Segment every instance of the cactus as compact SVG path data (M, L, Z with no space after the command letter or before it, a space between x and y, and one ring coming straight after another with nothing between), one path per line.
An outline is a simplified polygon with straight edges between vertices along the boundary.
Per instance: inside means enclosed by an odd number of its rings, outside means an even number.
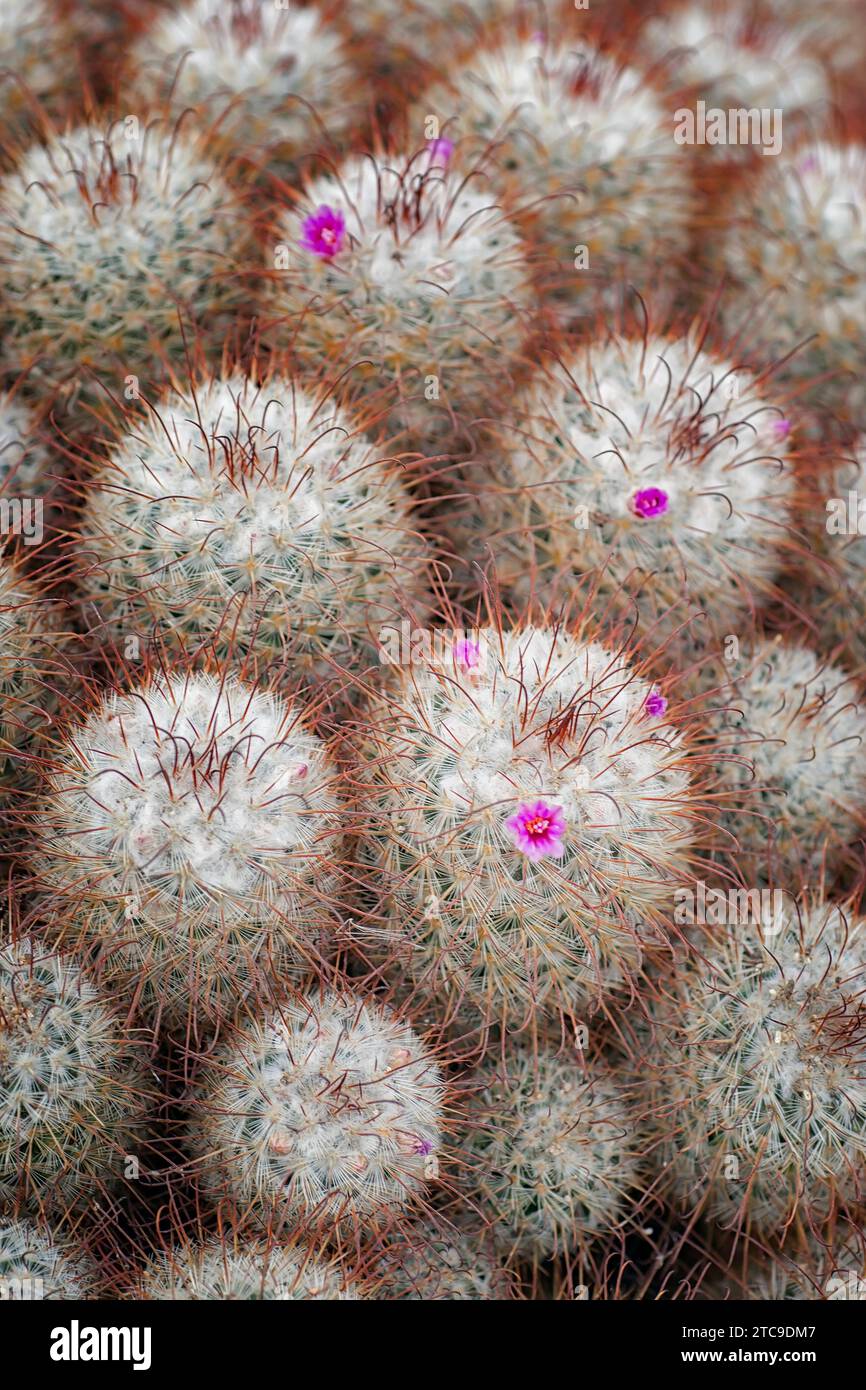
M130 693L113 692L56 747L36 824L35 877L54 929L63 941L103 943L99 968L106 979L132 989L135 1001L173 1026L206 1025L232 1012L246 996L267 990L272 978L302 974L328 945L337 920L332 903L341 835L334 774L322 741L305 729L299 715L268 690L251 688L225 672L156 677Z
M185 321L208 320L208 330L215 333L219 317L237 297L231 278L244 237L239 214L218 170L193 138L155 123L140 127L132 117L120 125L83 127L26 151L18 167L0 183L0 284L5 368L17 373L28 367L32 386L60 385L72 400L100 398L94 375L116 394L151 390L164 358L183 357Z
M721 304L723 318L734 333L748 323L749 340L765 360L785 357L784 374L802 387L804 400L821 411L834 411L843 421L861 425L866 407L863 385L865 360L860 329L866 304L866 242L862 230L866 216L866 146L819 141L784 150L779 159L765 160L730 212L727 234L721 238L719 254L722 266L735 282Z
M745 1L698 3L692 1L649 19L640 35L639 46L651 64L664 60L667 80L674 89L690 91L709 108L782 110L786 127L808 112L828 107L833 95L827 69L800 33L781 24L756 23L755 8ZM742 159L749 146L708 146L723 153L725 157ZM786 139L794 132L785 130Z
M328 993L287 1002L273 1015L247 1021L203 1066L192 1093L189 1144L203 1188L216 1198L235 1202L243 1211L256 1211L279 1225L302 1217L326 1227L381 1224L422 1195L426 1179L435 1175L442 1128L442 1084L437 1064L412 1030L387 1008L357 996Z
M146 1300L177 1301L356 1300L364 1296L342 1269L337 1259L317 1257L300 1245L269 1243L251 1238L213 1238L154 1256L141 1274L135 1297Z
M444 137L465 140L472 156L490 166L508 208L526 209L558 262L569 268L569 295L586 280L586 275L620 273L632 283L645 283L685 250L692 199L690 172L673 139L672 120L661 98L638 71L584 43L520 36L519 28L481 48L421 97L413 118L413 131L420 131L434 116Z
M0 1199L63 1212L117 1186L123 1177L125 1159L142 1151L144 1113L152 1090L133 1038L126 1034L97 990L73 962L23 941L0 949L0 1155Z
M380 879L382 900L358 926L359 937L454 1014L470 1004L485 1020L504 1018L518 1024L536 1015L570 1014L636 977L645 946L663 944L666 909L693 853L699 792L691 783L683 738L664 714L668 699L631 670L627 660L597 644L556 630L525 627L501 635L490 628L414 659L392 686L373 702L359 735L362 872Z
M817 900L803 905L762 905L756 926L723 933L715 941L700 941L700 952L685 961L657 1007L653 1043L645 1059L655 1152L665 1188L690 1212L701 1211L726 1226L770 1234L797 1220L812 1228L861 1200L866 1138L866 1048L862 1026L862 978L866 956L863 921L840 907Z
M722 813L719 819L728 849L735 842L742 864L761 865L773 859L793 870L802 864L817 868L826 860L835 867L840 864L847 846L860 832L866 810L866 765L860 753L866 722L866 711L858 701L858 688L852 677L803 646L785 644L779 638L758 642L741 674L736 666L723 693L726 706L715 715L714 730Z
M19 398L9 393L0 393L0 493L13 496L34 498L44 496L51 488L51 457L48 449L38 436L36 420L33 410Z
M828 1239L823 1234L810 1232L806 1235L805 1248L800 1251L767 1249L750 1266L744 1286L738 1279L716 1272L701 1285L700 1297L715 1300L747 1298L754 1301L856 1301L866 1299L866 1261L863 1232L847 1221L840 1220Z
M609 1065L597 1057L582 1065L543 1047L537 1051L519 1044L510 1047L504 1059L489 1056L473 1079L475 1094L469 1099L461 1153L465 1154L466 1182L480 1212L488 1218L497 1241L503 1250L530 1260L574 1252L586 1253L593 1241L617 1228L626 1218L642 1177L636 1123L627 1092Z
M448 148L434 142L411 158L352 157L334 174L322 176L307 184L299 208L282 212L277 229L277 254L284 255L273 281L274 309L286 319L285 333L307 364L353 367L353 377L369 392L396 391L401 401L398 423L420 421L433 431L436 406L420 404L422 397L457 412L476 408L490 387L489 352L495 342L497 373L505 372L520 352L530 306L529 270L519 236L498 207L484 179L450 173Z
M498 1301L509 1297L513 1287L513 1280L492 1249L485 1233L475 1229L451 1228L429 1221L419 1225L413 1225L391 1239L384 1250L376 1272L378 1277L377 1298L386 1301Z
M523 603L533 596L546 605L570 601L576 581L583 578L614 618L631 620L636 612L641 632L670 642L670 649L684 657L695 645L708 613L715 634L724 634L773 588L785 551L793 548L789 513L793 483L784 397L722 355L704 348L698 327L684 335L606 336L539 368L495 434L491 463L467 472L467 504L453 526L455 548L471 577L494 556L498 583Z
M53 1300L78 1300L94 1296L96 1275L88 1260L73 1249L70 1242L58 1237L47 1227L26 1219L0 1218L0 1287L3 1299L18 1298Z
M68 688L73 673L71 664L72 642L57 604L44 595L13 559L0 554L0 790L8 790L17 784L23 791L33 781L33 759L49 729L60 691Z
M133 85L144 103L168 100L176 113L192 107L200 120L212 121L214 137L220 148L243 152L256 163L265 162L286 176L310 146L350 135L363 113L350 49L335 27L334 16L321 13L316 6L278 5L269 0L190 0L160 16L135 46Z
M358 419L326 396L285 378L270 378L260 386L235 373L171 395L121 438L92 486L83 523L83 593L94 601L115 636L155 626L165 639L191 651L203 640L229 658L239 642L266 663L288 659L294 672L322 676L354 663L360 650L372 652L374 632L404 609L402 602L420 594L423 551L414 531L408 500L394 466L362 433Z

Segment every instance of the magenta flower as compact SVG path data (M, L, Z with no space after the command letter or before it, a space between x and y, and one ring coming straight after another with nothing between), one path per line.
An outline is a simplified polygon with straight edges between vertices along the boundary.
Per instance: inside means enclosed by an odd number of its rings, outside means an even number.
M513 834L516 847L534 862L546 856L561 857L564 852L563 836L566 828L566 823L560 807L540 800L534 803L521 803L516 812L505 821L506 828Z
M633 510L638 517L646 518L654 517L665 512L668 506L668 494L662 489L655 486L635 491L632 500Z
M444 136L434 139L430 139L427 143L427 147L430 157L430 163L447 165L453 155L454 147L454 142Z
M342 249L345 233L345 220L343 214L327 205L321 205L303 223L303 235L299 243L303 248L322 258L330 259Z
M644 707L648 716L655 718L663 716L667 710L668 702L666 698L659 692L654 690L647 696Z
M773 427L776 436L780 439L786 438L790 431L791 427L790 421L786 419L779 419L774 422Z
M465 671L477 669L481 662L481 649L479 643L465 638L453 642L452 653L455 663Z

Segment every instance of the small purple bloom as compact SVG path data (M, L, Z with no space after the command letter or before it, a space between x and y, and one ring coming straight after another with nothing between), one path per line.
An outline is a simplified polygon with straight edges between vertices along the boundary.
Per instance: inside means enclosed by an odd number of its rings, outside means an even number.
M540 800L534 803L521 803L515 814L505 821L506 828L513 834L516 847L534 862L546 856L561 857L564 852L563 836L567 827L561 808Z
M305 249L320 257L329 259L335 256L342 248L345 235L345 220L343 214L327 205L321 205L305 219L302 230L303 234L299 244Z
M774 432L779 439L785 439L790 432L791 426L790 420L785 419L779 419L774 422L773 426Z
M425 1156L429 1155L433 1149L433 1143L429 1140L416 1137L413 1147L415 1153Z
M456 664L466 671L477 669L481 661L481 649L479 643L465 638L454 642L452 648L453 657Z
M454 142L444 136L427 141L427 146L431 163L436 164L447 165L454 153Z
M668 708L668 700L659 692L654 690L647 696L644 707L648 716L655 718L663 716Z
M649 487L635 491L632 500L632 504L635 514L642 518L654 517L665 512L668 507L668 495L663 489L656 487Z

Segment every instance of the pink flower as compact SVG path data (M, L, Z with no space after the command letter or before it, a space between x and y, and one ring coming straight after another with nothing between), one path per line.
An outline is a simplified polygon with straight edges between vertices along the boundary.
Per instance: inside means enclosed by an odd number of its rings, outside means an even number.
M506 828L512 832L516 847L534 862L546 856L561 857L564 852L563 836L566 828L566 823L560 807L540 800L534 803L521 803L516 812L505 821Z
M453 155L454 147L454 142L445 137L428 140L427 145L431 164L447 165Z
M660 692L653 690L647 697L645 701L644 707L648 716L655 718L663 716L668 708L668 701Z
M791 426L790 420L785 419L779 419L774 422L773 427L774 432L779 439L785 439L790 432Z
M481 662L481 649L479 643L465 638L454 642L452 646L452 653L455 663L464 670L468 671L477 669Z
M327 205L321 205L303 223L303 235L299 243L303 248L322 258L332 259L342 249L345 233L345 220L343 214Z
M668 494L662 489L655 486L635 491L632 500L632 504L635 514L643 518L650 518L664 513L668 506Z

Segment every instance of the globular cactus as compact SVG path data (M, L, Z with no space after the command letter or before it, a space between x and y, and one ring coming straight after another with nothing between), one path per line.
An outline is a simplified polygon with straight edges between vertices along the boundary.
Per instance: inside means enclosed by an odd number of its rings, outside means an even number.
M69 44L69 27L61 10L49 0L4 0L0 21L0 121L4 134L3 147L0 151L0 168L6 165L16 140L33 134L46 115L59 114L72 81L77 79L74 60L70 61Z
M424 556L397 466L362 433L363 418L293 379L273 377L258 384L236 373L174 393L143 416L117 443L92 485L82 524L82 589L117 640L135 630L144 636L152 625L168 641L192 652L201 641L230 657L239 641L265 665L288 660L295 675L330 676L373 652L375 632L421 593Z
M515 1281L494 1251L488 1232L478 1229L428 1221L411 1225L388 1241L375 1271L377 1299L388 1301L496 1301L509 1298Z
M87 1203L123 1181L127 1159L139 1155L144 1141L144 1116L153 1092L137 1041L127 1034L99 992L74 963L23 940L0 951L0 1200L62 1211Z
M518 1044L509 1048L504 1058L491 1054L471 1080L475 1090L467 1102L467 1126L459 1149L465 1164L465 1181L479 1211L487 1218L502 1251L528 1259L575 1253L586 1254L594 1240L610 1233L626 1219L641 1182L638 1121L626 1088L601 1058L581 1059Z
M775 123L779 143L793 135L793 122L809 113L821 113L831 102L832 89L827 68L801 34L787 25L757 20L755 7L744 0L712 0L708 3L687 2L650 18L639 36L639 50L648 63L663 62L666 85L704 102L707 109L737 109L783 112ZM706 148L725 157L742 159L749 151L760 154L760 143L751 145L720 143ZM749 134L769 136L773 133L751 126Z
M526 627L500 633L492 629L437 644L405 654L408 665L372 704L360 733L359 817L362 871L380 885L381 899L357 927L359 936L401 980L412 979L451 1016L468 1007L483 1020L509 1019L516 1024L536 1015L572 1014L635 977L646 946L664 944L667 906L693 854L700 792L692 783L685 742L666 714L667 698L633 671L626 658L560 630Z
M363 114L363 105L349 45L336 27L334 8L260 0L191 0L159 16L137 43L133 54L133 89L145 102L166 101L176 113L192 108L199 120L211 123L215 142L227 152L239 152L285 176L311 147L352 135Z
M97 1281L95 1270L87 1259L76 1251L69 1240L57 1235L47 1227L30 1219L0 1218L0 1294L4 1299L41 1300L79 1300L94 1296Z
M218 1200L233 1202L241 1212L255 1211L279 1228L302 1217L328 1229L338 1226L366 1228L385 1223L422 1196L427 1178L435 1177L442 1138L442 1082L436 1061L411 1029L386 1007L356 996L328 993L288 1001L270 1016L250 1020L203 1065L190 1100L189 1146L202 1187Z
M737 366L734 360L704 347L698 329L683 334L606 335L545 364L529 382L493 433L490 458L467 471L466 503L452 524L453 544L471 584L495 556L497 584L523 602L535 597L547 606L571 602L577 581L594 591L613 619L638 619L640 632L665 640L685 659L702 634L724 635L773 589L786 551L794 550L790 506L794 483L785 395Z
M342 836L334 772L322 742L305 728L299 714L269 691L248 686L226 672L161 675L129 693L111 691L83 722L57 741L35 828L34 873L52 929L64 942L103 944L99 968L106 979L129 988L136 1003L174 1027L203 1026L229 1014L249 995L267 991L273 979L304 974L328 951L337 920L333 899Z
M279 1244L248 1237L225 1238L187 1244L152 1258L142 1273L135 1294L136 1299L166 1301L288 1301L292 1300L351 1301L364 1297L358 1286L345 1272L337 1259L318 1256L298 1243Z
M348 0L343 8L344 20L352 36L353 46L359 53L362 64L380 89L383 78L393 78L400 95L416 90L431 74L453 62L455 53L463 53L477 43L484 24L504 19L519 9L520 0L445 0L440 4L433 0Z
M60 386L71 398L100 399L96 377L118 396L130 391L153 395L164 358L182 358L185 350L184 331L204 320L215 335L220 315L238 301L237 260L244 243L244 226L221 175L196 138L155 122L147 126L134 119L106 127L86 126L29 149L0 186L0 291L2 295L3 359L7 371L30 369L30 384Z
M860 328L866 303L866 239L862 233L866 214L866 147L856 144L841 145L824 140L786 148L777 159L761 160L759 169L730 210L726 233L719 242L721 265L734 283L721 302L722 316L733 333L747 328L749 342L764 360L785 358L783 373L803 388L803 399L818 410L834 412L842 421L862 425L866 403L863 385L866 362Z
M756 925L718 933L713 941L699 937L699 950L683 962L657 1006L652 1043L640 1065L648 1084L653 1153L658 1162L664 1187L679 1204L729 1228L770 1235L798 1219L807 1230L861 1201L866 1145L866 1035L863 1028L862 987L866 954L864 922L841 907L816 901L804 905L762 904Z
M529 269L518 234L497 205L488 183L478 175L471 177L449 172L450 151L443 142L433 142L412 157L352 157L332 175L324 175L305 185L300 206L282 212L278 223L272 295L274 313L285 321L281 330L306 363L353 368L353 378L371 393L396 392L401 404L395 420L435 434L438 412L475 410L492 385L488 358L495 343L498 382L520 352L529 321L531 302Z
M692 196L690 168L673 139L673 121L662 99L639 71L581 41L521 34L519 26L482 47L421 97L411 123L416 136L435 118L442 137L461 141L469 154L490 169L508 207L525 209L556 260L567 268L570 297L598 275L620 274L631 283L645 283L661 264L674 264L686 247Z
M726 848L739 854L741 863L761 867L774 860L793 870L802 865L839 865L849 844L861 833L866 809L866 762L861 751L866 724L866 712L853 677L805 647L775 639L761 641L730 670L729 684L721 689L724 707L713 717L722 828Z

